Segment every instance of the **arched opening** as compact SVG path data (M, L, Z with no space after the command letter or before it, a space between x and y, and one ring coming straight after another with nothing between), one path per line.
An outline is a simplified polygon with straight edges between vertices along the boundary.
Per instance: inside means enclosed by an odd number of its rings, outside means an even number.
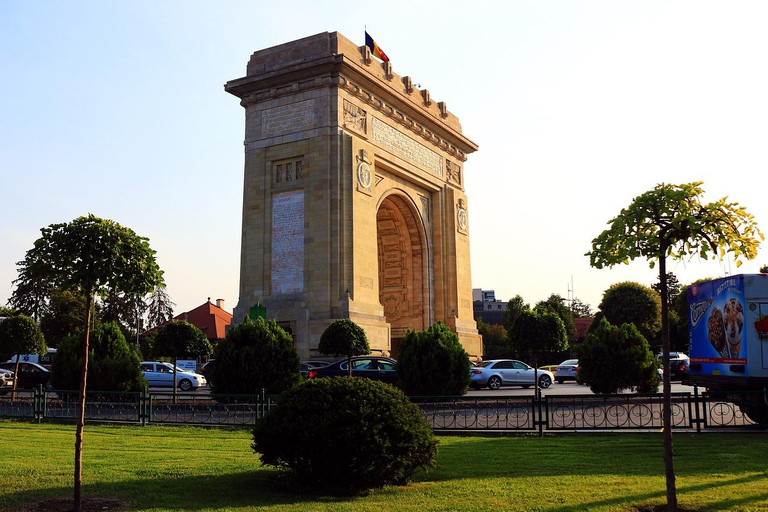
M396 357L399 342L409 329L425 330L428 326L429 299L427 253L423 227L416 211L402 196L391 195L383 200L377 213L377 235L379 274L379 298L387 321L391 327L391 354Z

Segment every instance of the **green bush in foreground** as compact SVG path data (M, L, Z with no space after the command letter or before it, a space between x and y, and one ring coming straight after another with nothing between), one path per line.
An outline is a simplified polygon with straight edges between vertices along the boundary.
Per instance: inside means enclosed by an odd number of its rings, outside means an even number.
M437 442L430 427L416 406L399 390L388 384L354 377L343 377L331 379L317 379L286 391L280 395L276 405L254 427L252 449L261 455L262 463L288 470L303 485L334 493L355 493L392 484L405 485L417 468L430 469L435 465Z

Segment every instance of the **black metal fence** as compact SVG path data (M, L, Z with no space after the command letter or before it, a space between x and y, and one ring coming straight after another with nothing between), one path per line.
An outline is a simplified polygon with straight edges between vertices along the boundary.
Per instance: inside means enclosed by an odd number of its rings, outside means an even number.
M662 394L570 395L548 395L538 400L534 397L500 397L489 394L484 396L439 397L411 397L436 432L463 431L499 431L542 432L597 430L657 430L662 428ZM233 426L249 426L268 412L277 397L262 393L258 395L203 395L195 393L179 393L176 402L170 392L157 393L145 391L117 393L89 392L86 401L86 421L91 422ZM737 427L767 427L768 419L763 417L768 401L768 393L729 394L700 393L695 389L693 393L676 393L672 395L672 427L678 430L695 430ZM76 420L78 396L76 391L39 390L0 395L0 418L28 418L41 422L47 420Z

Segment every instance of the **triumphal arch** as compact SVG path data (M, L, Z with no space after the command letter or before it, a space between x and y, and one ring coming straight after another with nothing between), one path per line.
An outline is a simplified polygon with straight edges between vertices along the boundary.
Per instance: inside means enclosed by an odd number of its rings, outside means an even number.
M443 102L433 101L427 89L421 89L408 77L394 73L390 62L381 62L364 46L358 46L338 33L323 33L253 53L248 64L246 76L226 83L225 90L241 99L246 115L240 294L234 321L260 310L292 333L301 358L316 356L320 335L334 319L350 318L366 330L373 353L396 355L398 344L408 329L424 330L438 320L456 332L469 355L480 356L482 349L473 314L470 275L468 205L464 190L464 163L477 146L462 134L460 123Z

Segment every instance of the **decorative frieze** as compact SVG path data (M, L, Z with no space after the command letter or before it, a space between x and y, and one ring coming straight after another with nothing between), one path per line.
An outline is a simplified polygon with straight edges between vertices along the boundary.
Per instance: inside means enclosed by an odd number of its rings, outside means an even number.
M350 129L360 134L365 135L367 134L367 112L344 98L343 105L343 120L345 128Z
M437 153L373 116L372 121L372 139L391 151L398 155L408 159L432 173L438 176L443 176L442 161L442 157Z
M272 136L299 131L313 127L315 123L315 110L314 99L308 100L263 110L261 117L261 130L262 136L268 135Z

